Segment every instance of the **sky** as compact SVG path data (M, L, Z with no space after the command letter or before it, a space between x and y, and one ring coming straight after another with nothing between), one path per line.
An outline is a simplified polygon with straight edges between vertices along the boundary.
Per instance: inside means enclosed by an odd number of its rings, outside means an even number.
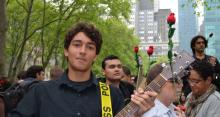
M177 17L178 15L178 0L160 0L160 9L171 9L171 11L175 13Z
M177 19L177 23L178 21L178 0L159 0L160 2L160 9L172 9L170 10L176 14L177 15L175 15ZM203 20L203 17L201 16L202 17L198 17L198 22L200 26ZM200 7L199 10L203 15L203 8Z
M160 5L159 9L171 9L172 12L175 13L176 21L177 24L178 22L178 0L160 0L159 3L160 1ZM178 25L175 25L176 29L177 29L175 34L174 35L174 39L177 40L178 36Z

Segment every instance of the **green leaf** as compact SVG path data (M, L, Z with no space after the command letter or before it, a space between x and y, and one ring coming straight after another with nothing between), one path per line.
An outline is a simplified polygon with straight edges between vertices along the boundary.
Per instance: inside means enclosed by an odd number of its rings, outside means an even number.
M170 28L168 34L168 38L172 38L174 34L175 30L175 28Z
M168 43L169 47L169 49L172 49L174 44L173 43L171 39L170 39Z
M172 61L172 55L173 57L172 52L170 49L168 52L168 57L169 61Z
M135 53L135 60L138 64L138 55L139 54Z
M158 61L154 60L150 62L150 66Z

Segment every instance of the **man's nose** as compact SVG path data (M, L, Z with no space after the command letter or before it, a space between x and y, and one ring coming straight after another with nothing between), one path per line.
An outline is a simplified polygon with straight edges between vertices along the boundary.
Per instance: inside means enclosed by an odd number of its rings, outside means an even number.
M83 45L80 49L80 53L84 54L86 51L86 47L84 46Z

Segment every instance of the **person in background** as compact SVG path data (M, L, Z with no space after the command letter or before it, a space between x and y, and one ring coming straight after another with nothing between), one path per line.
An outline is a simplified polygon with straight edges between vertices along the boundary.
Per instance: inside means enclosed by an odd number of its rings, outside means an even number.
M217 90L219 90L220 88L220 66L219 62L216 57L209 55L208 56L205 52L205 50L208 46L208 41L205 37L201 35L196 35L198 36L193 37L191 41L191 48L193 55L194 58L198 61L205 61L211 63L212 67L213 65L212 69L214 70L213 83L217 86ZM183 91L185 96L187 96L191 91L189 84L187 80L187 77L184 77L183 80Z
M17 76L18 82L17 80L18 83L22 82L26 77L27 79L26 75L26 71L20 71Z
M50 73L50 80L54 80L59 78L59 76L60 78L63 73L63 70L57 66L55 66L51 68Z
M2 93L2 97L4 104L4 110L6 114L6 115L10 112L16 108L19 103L28 92L32 89L34 84L37 83L38 83L44 79L44 70L42 66L35 65L28 67L27 71L22 71L18 74L17 79L18 77L18 81L16 81ZM3 109L2 107L1 109Z
M158 93L158 95L155 101L155 106L145 113L144 113L142 117L177 117L177 113L178 113L178 117L183 117L185 116L183 111L179 110L177 111L179 112L175 112L175 108L176 108L173 102L177 100L178 97L177 92L179 90L181 90L182 86L181 82L178 79L170 78L165 83L161 88ZM147 76L147 85L151 83L162 71L163 69L162 64L157 64L151 68Z
M208 41L204 36L198 35L194 37L193 36L191 43L191 47L193 54L194 58L198 61L206 61L210 63L211 63L212 67L213 71L214 69L214 73L213 75L214 81L213 81L216 86L220 88L220 65L218 59L216 57L209 55L208 56L205 52L205 50L208 46Z
M20 80L27 78L26 77L26 71L20 71L17 76L17 79Z
M192 63L189 76L188 79L189 84L192 90L192 92L188 95L186 103L186 117L219 117L220 113L220 93L216 91L216 86L212 84L213 80L213 73L214 75L213 65L210 63L206 61L196 61Z
M26 79L35 79L39 81L43 81L45 78L44 68L41 66L37 65L33 65L31 66L27 69L26 76L25 80Z
M123 75L124 75L123 71L123 67L121 62L119 58L117 56L113 55L108 55L110 56L106 56L103 60L102 63L102 67L103 75L105 76L106 82L107 84L117 87L121 91L123 95L124 101L127 105L128 102L130 102L131 95L134 93L134 88L135 90L134 86L126 81L122 81Z
M134 85L134 80L131 79L131 73L130 69L126 66L122 66L123 74L123 76L121 80L129 83L133 85Z

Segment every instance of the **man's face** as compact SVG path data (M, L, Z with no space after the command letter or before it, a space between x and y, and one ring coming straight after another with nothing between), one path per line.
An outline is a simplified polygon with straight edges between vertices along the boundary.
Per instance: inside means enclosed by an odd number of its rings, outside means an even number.
M75 35L70 43L70 45L67 50L66 48L64 51L64 53L67 58L69 63L68 64L68 68L73 70L78 71L84 72L90 70L93 63L96 58L96 46L94 42L82 32L79 32L79 33Z
M114 60L109 60L105 61L105 69L103 69L103 73L107 80L113 81L116 80L121 80L123 74L122 70L122 66L121 61L117 59L112 59Z
M162 87L159 94L159 98L160 96L163 101L164 103L165 101L168 105L177 100L178 96L178 91L182 89L182 83L178 82L175 82L175 83L171 81L167 81Z
M205 41L201 38L197 39L197 40L195 44L194 48L196 52L204 52L205 48Z
M211 83L211 78L206 79L208 80L203 80L199 74L196 72L198 71L192 70L191 69L188 81L192 90L193 95L198 96L196 97L200 96L205 93L208 89Z
M36 74L38 80L43 81L45 79L45 75L44 71L40 71L42 72Z

